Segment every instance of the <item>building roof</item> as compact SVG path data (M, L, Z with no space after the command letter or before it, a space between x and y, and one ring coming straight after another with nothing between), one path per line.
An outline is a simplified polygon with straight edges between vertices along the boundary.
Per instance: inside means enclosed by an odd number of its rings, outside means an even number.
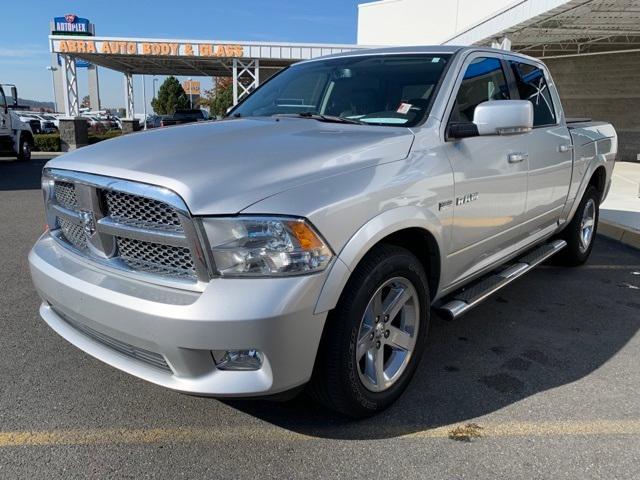
M491 45L494 40L506 37L511 41L513 50L537 57L542 57L609 52L640 48L640 0L522 0L481 21L448 39L444 44L464 44Z

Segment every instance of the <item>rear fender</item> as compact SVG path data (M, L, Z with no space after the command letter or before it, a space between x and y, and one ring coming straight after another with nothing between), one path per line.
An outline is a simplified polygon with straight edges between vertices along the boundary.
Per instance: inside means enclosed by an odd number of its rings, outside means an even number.
M575 147L574 152L574 163L573 176L567 203L563 215L565 222L570 222L574 215L587 188L592 177L598 168L604 167L606 172L605 186L602 201L606 196L610 185L617 152L617 138L614 132L612 137L601 138ZM579 137L578 132L572 131L572 137L575 143Z

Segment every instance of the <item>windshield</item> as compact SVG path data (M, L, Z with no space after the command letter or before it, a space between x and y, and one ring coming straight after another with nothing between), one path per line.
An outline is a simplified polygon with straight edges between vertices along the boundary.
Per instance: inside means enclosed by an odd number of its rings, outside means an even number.
M431 98L450 55L415 55L358 56L315 61L292 66L262 86L231 112L231 115L247 117L285 115L313 114L344 118L370 124L408 127L418 124L428 113Z

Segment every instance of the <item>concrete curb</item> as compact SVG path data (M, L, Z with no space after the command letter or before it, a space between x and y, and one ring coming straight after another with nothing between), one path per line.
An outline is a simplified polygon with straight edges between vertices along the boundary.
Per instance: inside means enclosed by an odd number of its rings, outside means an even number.
M620 242L633 248L640 249L640 231L634 229L628 226L621 225L611 221L600 219L598 226L597 233Z
M45 157L43 156L50 157L56 157L61 155L65 152L48 152L32 151L32 156Z

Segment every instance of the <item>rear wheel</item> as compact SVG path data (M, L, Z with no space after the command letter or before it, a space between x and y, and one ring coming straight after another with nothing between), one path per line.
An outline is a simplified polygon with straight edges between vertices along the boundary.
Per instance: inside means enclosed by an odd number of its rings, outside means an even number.
M19 150L17 158L21 161L31 161L31 144L28 139L22 139L21 137L20 142Z
M580 265L586 262L590 255L597 230L599 215L599 205L600 195L597 189L593 186L589 186L586 191L576 212L573 219L561 234L561 238L567 241L567 246L558 255L558 259L567 265L572 266Z
M394 246L380 245L370 252L358 266L347 285L336 308L328 318L310 386L311 395L328 407L353 417L362 417L374 414L388 407L402 394L414 373L423 351L428 328L430 303L426 275L419 260L408 250Z

